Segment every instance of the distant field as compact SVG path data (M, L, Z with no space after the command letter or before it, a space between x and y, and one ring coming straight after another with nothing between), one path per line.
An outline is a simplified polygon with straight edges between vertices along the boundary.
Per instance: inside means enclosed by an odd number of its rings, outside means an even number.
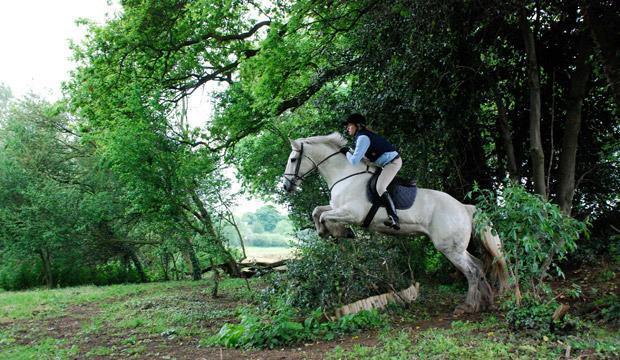
M261 247L248 246L246 249L246 253L248 257L247 261L277 261L293 257L293 255L295 248L293 247Z

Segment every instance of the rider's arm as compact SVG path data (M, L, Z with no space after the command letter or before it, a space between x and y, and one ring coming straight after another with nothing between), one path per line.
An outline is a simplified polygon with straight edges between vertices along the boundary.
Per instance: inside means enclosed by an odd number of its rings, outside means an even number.
M347 158L352 165L356 165L359 164L368 149L370 145L370 140L368 136L364 135L360 135L357 139L355 149L353 154L347 152Z

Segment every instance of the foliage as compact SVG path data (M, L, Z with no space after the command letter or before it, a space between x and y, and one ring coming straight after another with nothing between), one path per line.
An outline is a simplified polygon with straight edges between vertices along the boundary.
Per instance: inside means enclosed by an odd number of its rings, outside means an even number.
M115 238L126 234L127 229L120 226L113 218L127 205L120 196L122 188L117 187L116 179L98 168L97 157L91 154L88 147L80 147L78 138L72 130L75 125L70 116L63 112L62 104L50 104L35 97L27 97L12 104L6 113L0 131L4 146L0 154L0 221L3 225L0 229L0 244L2 261L0 267L0 286L9 289L21 289L45 284L49 286L90 283L107 284L113 281L119 282L145 280L138 267L131 269L129 259L136 253L132 245L115 242ZM109 274L98 274L109 261ZM137 277L132 277L133 272L138 272Z
M206 288L208 281L173 281L157 283L82 287L12 292L0 292L0 315L4 320L0 335L0 358L39 358L49 356L80 358L92 355L126 358L129 352L150 344L154 338L162 338L161 352L176 353L185 352L219 356L219 349L196 348L196 342L206 343L209 336L215 335L224 323L236 322L236 315L255 305L253 292L267 285L263 278L253 278L248 280L252 291L248 291L244 279L224 279L221 283L222 299L211 299ZM553 359L563 356L570 344L572 356L611 358L617 358L620 353L620 340L616 329L603 326L598 322L587 323L576 331L546 335L538 332L516 332L508 327L502 316L482 314L480 319L446 319L445 314L451 310L455 299L454 290L425 283L421 296L428 297L419 309L437 307L437 311L424 318L407 318L413 309L391 310L380 316L383 320L376 331L366 331L347 337L346 343L353 346L338 346L341 341L327 342L320 336L321 344L304 347L307 355L336 359L409 359L418 357L458 359L471 356L482 358L499 358L512 357L522 359L536 358ZM65 340L57 341L49 338L50 326L58 321L79 320L81 322L63 332ZM261 308L256 311L267 321L273 321L273 313L266 314L268 310ZM285 348L283 356L298 356L297 347ZM223 349L223 356L238 356L238 351ZM311 315L292 317L291 321L301 323ZM138 325L134 328L124 328L119 326ZM339 337L338 332L329 332Z
M423 358L461 359L465 357L486 358L507 358L511 356L518 358L527 358L534 355L539 358L553 358L561 350L542 344L534 344L530 341L524 343L523 339L516 338L505 333L497 319L491 316L479 322L459 321L452 321L451 327L443 328L431 328L414 332L402 331L392 331L381 334L379 338L380 342L375 346L369 346L355 345L351 350L346 350L338 346L328 354L327 359L400 359Z
M610 254L612 258L613 262L614 262L619 265L620 265L620 235L615 235L610 237Z
M219 345L229 347L254 348L271 348L290 345L305 341L314 341L318 339L332 340L336 337L366 329L379 327L385 325L385 321L376 310L361 312L344 316L335 321L321 322L323 315L320 309L316 310L308 317L301 321L295 320L293 308L284 306L276 309L269 315L260 315L247 309L241 316L240 324L225 324L218 333L206 342L210 345Z
M412 277L408 254L411 250L406 243L398 243L391 239L378 236L360 237L352 241L345 241L338 243L319 238L313 234L305 237L301 240L296 258L289 261L287 265L288 270L286 274L276 279L272 291L285 299L294 306L307 309L320 308L331 308L353 302L369 296L406 288L411 285ZM405 246L405 252L401 246Z
M600 308L600 315L603 320L617 327L620 327L620 297L616 294L608 294L594 301L594 305Z
M551 266L557 275L564 275L556 262L566 258L567 254L575 250L579 239L581 235L587 235L587 222L582 222L564 215L557 206L543 200L538 196L527 192L523 187L516 185L506 185L498 195L489 190L475 188L471 195L475 199L479 210L475 216L476 230L480 231L488 226L492 226L499 236L503 243L503 250L516 284L535 292L539 291L539 282L546 274L548 269L544 266Z
M289 247L293 239L292 236L294 231L292 223L286 216L281 214L271 205L266 205L253 212L246 212L239 218L235 218L236 230L230 223L226 223L221 230L222 235L227 239L231 245L239 246L239 238L238 229L243 239L245 246L268 247Z
M532 296L526 296L521 300L520 304L516 304L512 300L503 305L507 309L506 316L506 320L510 327L515 330L532 330L544 334L550 333L552 329L551 325L553 321L552 316L560 303L554 300L543 302Z
M506 173L532 189L532 162L529 151L529 97L520 19L531 25L538 52L541 100L541 132L548 182L546 197L565 204L567 200L559 194L562 183L578 181L571 194L574 214L580 219L588 215L604 224L617 209L619 188L617 107L606 76L616 73L605 60L604 42L595 41L589 2L495 2L487 0L461 3L412 0L321 2L308 0L265 2L199 0L123 1L121 12L102 25L82 20L88 34L82 43L72 45L76 66L64 88L66 97L60 104L16 104L6 87L0 87L1 148L0 159L0 215L3 225L2 264L16 265L24 274L3 275L6 286L65 285L90 278L69 280L69 263L90 271L100 265L121 263L129 274L137 273L139 280L181 278L190 272L196 280L210 261L225 262L230 273L236 273L233 258L217 225L223 214L219 209L233 201L223 167L236 166L244 189L288 204L294 225L301 229L312 226L309 215L315 206L327 203L330 191L317 177L304 183L302 192L289 196L277 189L285 158L290 150L286 139L327 133L339 128L339 119L354 110L366 114L373 129L389 136L406 161L400 175L418 178L423 186L443 190L461 200L477 180L485 190L500 189ZM204 88L214 97L215 112L196 127L188 119L188 107ZM570 133L569 113L580 104L579 148L574 159L559 139ZM589 78L582 98L575 95L573 84L580 59L585 57ZM606 240L583 244L604 254ZM564 158L576 171L564 177ZM267 229L275 225L266 212ZM544 254L546 245L529 253ZM617 19L618 13L610 10L609 19ZM528 246L537 247L531 238L525 239Z

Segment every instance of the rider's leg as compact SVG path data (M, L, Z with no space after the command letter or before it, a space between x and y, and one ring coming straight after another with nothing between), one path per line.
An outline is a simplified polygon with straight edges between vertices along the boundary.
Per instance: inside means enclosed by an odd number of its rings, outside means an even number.
M384 205L388 214L388 220L384 222L384 225L392 227L398 231L400 228L399 221L394 204L387 190L387 187L394 178L402 166L402 160L398 158L385 166L382 171L377 180L377 193L380 195Z
M398 216L396 214L395 207L393 202L388 192L386 191L381 198L388 214L388 220L384 221L384 225L398 230L400 229L399 220Z

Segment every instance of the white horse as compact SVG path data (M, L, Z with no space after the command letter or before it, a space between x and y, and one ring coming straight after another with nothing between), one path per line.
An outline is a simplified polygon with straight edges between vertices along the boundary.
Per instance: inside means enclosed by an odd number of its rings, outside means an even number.
M315 170L319 172L329 186L331 193L330 205L316 206L312 215L318 234L322 237L332 236L337 238L351 237L352 233L347 224L362 224L371 206L366 194L367 184L372 175L369 171L373 171L374 166L365 164L351 165L339 149L346 145L346 141L338 132L325 136L318 136L298 139L291 142L292 150L287 163L284 176L284 189L288 192L293 192L302 181ZM468 281L468 291L465 303L458 306L455 310L456 316L465 312L477 312L492 305L494 293L486 278L482 262L466 251L473 231L473 215L476 209L473 205L465 205L444 192L419 188L414 205L406 210L397 210L401 228L397 230L384 225L387 215L385 208L380 208L369 226L370 230L396 235L408 235L414 233L425 233L432 241L435 247L441 252L464 274ZM480 236L490 261L488 265L492 282L496 285L496 290L500 292L507 288L507 274L506 265L501 249L501 240L487 227Z

